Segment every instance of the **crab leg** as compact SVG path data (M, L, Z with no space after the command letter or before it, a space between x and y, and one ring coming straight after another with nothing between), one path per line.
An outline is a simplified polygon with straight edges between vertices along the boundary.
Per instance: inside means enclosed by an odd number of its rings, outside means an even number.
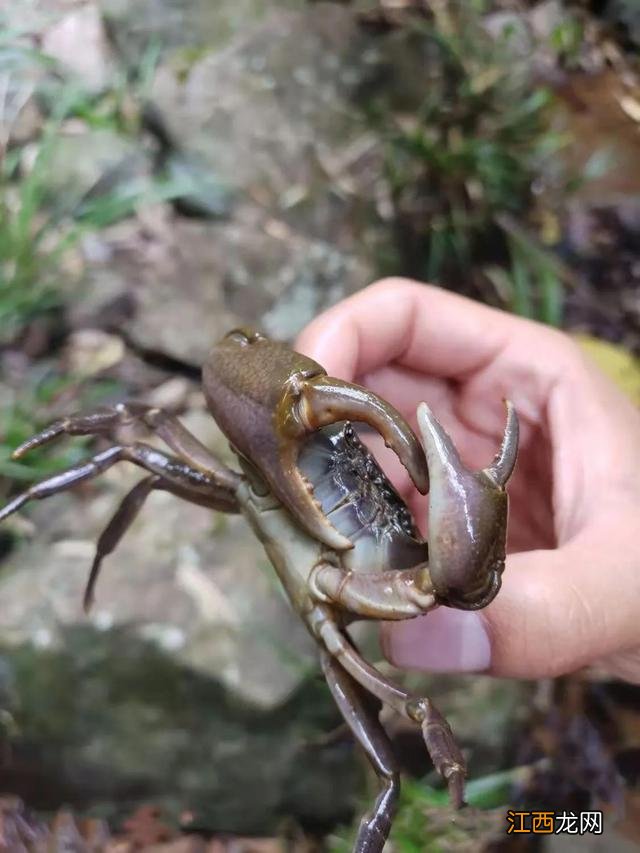
M95 586L104 558L113 552L137 517L151 491L156 490L168 491L193 503L224 512L236 512L238 508L226 499L215 497L208 497L197 491L190 491L183 486L178 487L156 474L152 474L136 484L122 500L115 513L98 539L95 556L85 590L83 601L83 609L88 612L93 603Z
M95 556L84 594L83 607L87 612L93 601L93 593L102 562L107 555L113 552L139 513L149 494L156 489L165 490L193 503L224 512L239 512L239 507L233 491L213 477L193 468L181 461L145 444L137 443L130 446L115 445L86 462L40 482L16 497L0 511L0 522L33 499L42 499L58 492L64 491L85 480L93 478L120 461L128 461L154 472L133 487L123 500L98 540ZM22 453L38 445L34 440L22 445ZM38 443L44 443L51 438L46 438Z
M346 571L329 563L320 562L313 570L309 579L310 590L317 601L337 605L361 617L394 620L410 618L428 611L437 604L434 587L431 583L427 563L423 564L412 569L377 572L360 572Z
M237 486L239 479L237 474L225 466L194 436L188 431L176 417L159 408L133 402L119 404L90 412L61 419L50 425L18 447L13 454L13 458L19 458L32 449L48 443L64 434L71 435L100 435L111 436L120 428L139 423L158 436L177 454L192 467L206 472L214 476L219 483L230 488Z
M54 475L32 486L9 502L0 512L0 521L17 511L29 501L46 498L56 493L66 490L83 481L94 478L118 462L128 461L162 477L171 490L179 491L183 497L189 495L188 499L201 496L206 500L216 501L224 506L225 511L238 511L233 491L217 481L214 477L193 469L179 460L143 443L137 442L131 445L115 445L94 456L86 462Z
M318 606L310 620L315 634L322 642L328 653L335 657L339 663L361 686L397 712L420 726L427 749L437 772L446 780L453 805L457 808L462 807L464 800L464 778L466 771L464 759L447 722L428 697L413 697L385 678L372 666L362 658L335 622L328 609Z
M126 532L138 515L146 499L153 489L158 489L162 478L158 475L152 474L136 484L123 499L107 526L100 535L96 547L96 552L83 597L83 610L88 613L94 599L94 589L103 559L109 554L113 552Z
M382 788L371 811L362 818L354 848L354 853L380 853L388 836L396 809L400 786L397 765L390 740L376 714L370 706L370 698L346 671L326 652L321 652L321 663L329 687L336 703L353 734L364 750L369 761L382 784Z

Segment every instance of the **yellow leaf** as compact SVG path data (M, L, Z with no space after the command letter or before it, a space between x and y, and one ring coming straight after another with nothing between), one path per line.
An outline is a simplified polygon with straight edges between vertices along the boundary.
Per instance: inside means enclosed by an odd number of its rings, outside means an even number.
M595 361L602 371L612 379L624 393L628 395L634 402L640 404L640 360L626 350L623 346L604 341L586 334L575 334L574 337L585 352Z
M493 67L489 66L472 77L471 84L472 91L476 94L482 94L497 83L503 75L503 69L498 66Z
M562 236L562 226L556 213L549 210L543 210L540 215L539 234L541 241L547 246L554 246L559 242Z

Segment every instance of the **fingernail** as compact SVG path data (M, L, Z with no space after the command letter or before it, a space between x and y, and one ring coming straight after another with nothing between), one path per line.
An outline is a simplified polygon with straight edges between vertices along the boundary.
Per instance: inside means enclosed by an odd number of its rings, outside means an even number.
M478 613L441 607L431 613L395 624L390 629L385 639L385 650L391 662L400 668L411 668L435 672L475 672L487 670L490 664L491 652L489 636L482 618Z

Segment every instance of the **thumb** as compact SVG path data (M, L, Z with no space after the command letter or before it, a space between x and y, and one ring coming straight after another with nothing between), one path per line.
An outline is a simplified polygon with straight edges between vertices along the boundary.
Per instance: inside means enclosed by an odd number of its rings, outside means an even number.
M613 511L560 548L553 550L525 552L509 556L503 579L503 586L495 600L484 611L466 612L442 607L430 614L400 623L384 625L383 642L384 653L396 666L435 672L486 672L497 675L532 679L563 674L607 657L640 648L640 548L631 540L639 519L638 506L631 506ZM625 661L624 678L640 683L640 655L622 655ZM637 667L628 665L629 659L638 661Z

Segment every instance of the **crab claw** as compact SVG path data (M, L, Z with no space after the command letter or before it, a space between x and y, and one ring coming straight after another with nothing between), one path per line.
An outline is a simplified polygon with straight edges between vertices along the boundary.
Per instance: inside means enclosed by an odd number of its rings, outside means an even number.
M372 392L360 386L323 375L305 377L293 376L279 403L276 418L281 435L294 439L302 438L322 427L346 420L367 423L383 437L385 444L393 450L409 473L415 485L422 494L426 494L429 487L429 477L427 463L422 448L413 432L397 410Z
M489 603L498 592L505 563L508 502L505 486L512 473L516 461L518 444L518 419L513 405L507 401L507 422L500 450L490 466L477 472L470 471L462 462L451 440L424 402L417 408L418 424L428 461L431 483L429 502L429 571L440 602L461 609L479 609Z
M429 487L429 476L425 455L416 436L397 410L367 389L323 374L311 375L298 374L291 377L277 406L275 419L277 432L280 439L280 459L283 470L289 472L290 486L294 485L300 474L297 467L297 460L304 441L317 429L345 420L367 423L382 436L386 445L394 451L409 473L414 483L421 493L425 494Z
M516 463L518 449L519 427L518 419L514 406L509 400L504 400L507 411L507 420L501 446L492 464L483 471L498 487L504 488L512 474Z
M313 486L298 468L298 456L306 441L315 430L339 421L352 420L367 423L379 432L407 469L418 489L424 494L428 489L428 468L422 447L410 427L394 408L366 389L329 377L318 363L251 329L235 329L214 346L203 368L203 388L209 409L243 462L245 468L266 482L273 493L293 514L304 529L331 548L345 550L353 547L351 542L330 523L313 493Z

